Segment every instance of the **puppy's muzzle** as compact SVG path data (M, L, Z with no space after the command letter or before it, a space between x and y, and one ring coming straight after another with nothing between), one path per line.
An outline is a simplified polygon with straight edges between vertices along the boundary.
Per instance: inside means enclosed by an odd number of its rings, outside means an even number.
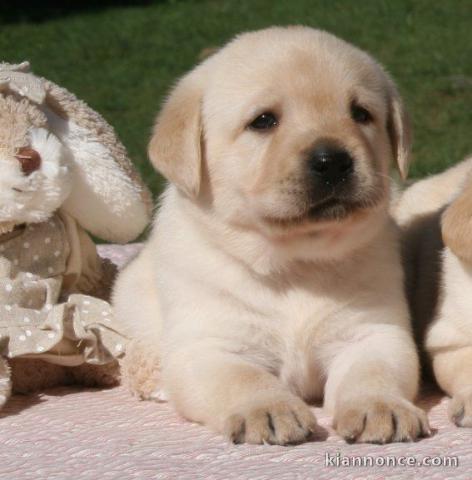
M328 144L320 144L311 153L308 163L308 169L313 181L323 187L334 187L349 180L354 170L353 160L349 153L345 150L336 146Z

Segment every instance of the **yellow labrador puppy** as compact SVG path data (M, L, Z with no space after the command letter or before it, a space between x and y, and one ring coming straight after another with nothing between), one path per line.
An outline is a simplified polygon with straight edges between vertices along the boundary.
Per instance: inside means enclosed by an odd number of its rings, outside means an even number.
M120 274L113 299L117 314L133 339L123 368L123 377L133 391L145 398L156 398L161 387L178 411L188 419L208 425L237 442L286 444L305 440L315 428L315 418L305 402L321 398L333 413L338 433L349 441L370 442L408 441L428 432L426 415L412 404L418 385L418 359L410 330L396 230L389 216L389 163L394 156L402 172L406 172L409 140L404 111L395 86L381 67L367 54L327 33L300 26L242 34L179 80L158 117L149 149L151 161L170 182L163 196L150 239L139 256Z
M408 284L408 294L417 337L426 354L425 365L444 391L453 398L449 406L449 415L457 426L472 427L472 213L472 157L446 171L418 182L404 192L396 208L396 215L404 233L404 253Z

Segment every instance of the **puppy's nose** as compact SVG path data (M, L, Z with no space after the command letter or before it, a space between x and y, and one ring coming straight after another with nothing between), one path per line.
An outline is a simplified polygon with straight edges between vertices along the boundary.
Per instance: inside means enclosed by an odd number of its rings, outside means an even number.
M333 186L339 183L347 180L353 171L353 160L347 151L338 147L330 145L318 145L311 153L309 161L309 169L312 175L318 178L326 184Z
M16 157L20 164L21 169L24 175L29 175L36 171L40 169L41 165L41 158L38 152L32 148L26 147L22 147L17 151Z

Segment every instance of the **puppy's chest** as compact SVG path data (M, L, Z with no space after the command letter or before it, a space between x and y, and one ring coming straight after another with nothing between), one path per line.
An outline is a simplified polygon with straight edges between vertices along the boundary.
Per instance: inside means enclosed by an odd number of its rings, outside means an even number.
M251 352L257 351L260 356L292 391L307 399L321 398L324 384L323 359L335 346L340 336L338 326L342 317L343 312L340 304L327 296L322 290L314 288L294 289L269 295L270 301L266 298L264 304L269 306L253 317L251 327L252 333L249 342L251 346Z
M326 324L329 320L332 325L334 319L342 314L344 302L339 302L339 295L335 298L327 294L324 288L318 288L314 282L303 286L277 290L263 291L254 289L248 297L249 303L252 307L257 327L263 332L276 334L280 338L285 347L304 344L326 343L328 330L332 330Z
M290 389L305 399L312 399L321 398L324 384L324 359L340 339L339 324L343 314L341 305L334 301L321 292L296 292L288 298L284 306L284 314L280 332L284 347L281 357L281 366L279 374L282 381L287 384Z

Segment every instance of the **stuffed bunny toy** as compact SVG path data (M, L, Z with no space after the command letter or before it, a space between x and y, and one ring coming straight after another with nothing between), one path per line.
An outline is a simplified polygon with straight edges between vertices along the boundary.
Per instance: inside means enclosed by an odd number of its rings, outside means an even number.
M125 149L104 119L68 91L47 80L30 74L28 62L17 65L0 64L0 406L6 402L12 391L26 392L63 384L80 383L89 386L110 386L117 381L117 359L124 354L126 338L115 328L111 309L106 300L114 272L112 266L101 260L88 233L110 242L124 243L135 239L148 224L151 211L151 197L128 158Z

